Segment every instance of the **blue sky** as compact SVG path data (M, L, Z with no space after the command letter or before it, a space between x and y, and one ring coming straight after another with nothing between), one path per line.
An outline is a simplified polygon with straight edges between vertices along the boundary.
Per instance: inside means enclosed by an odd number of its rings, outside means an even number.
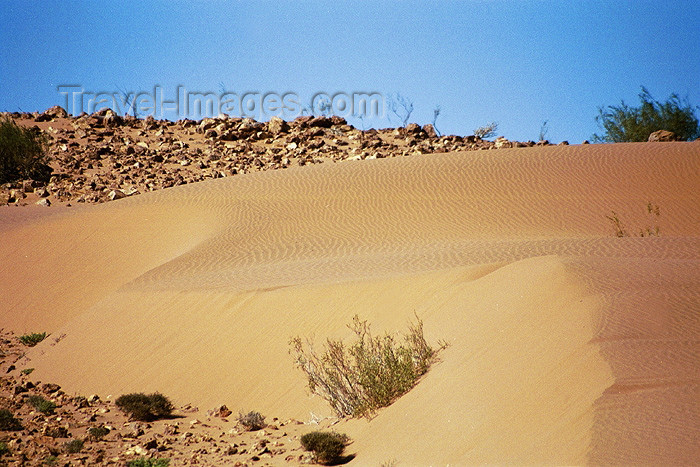
M435 106L442 108L436 125L444 134L471 134L475 128L492 121L499 122L499 134L514 140L537 139L543 120L548 120L549 140L579 143L598 130L594 119L598 106L627 102L635 105L641 84L657 99L664 100L673 92L700 106L700 3L695 0L666 1L589 1L337 2L120 1L37 2L4 0L0 4L0 111L41 111L53 105L66 105L66 96L58 91L60 85L75 85L87 93L131 91L153 94L156 85L166 100L174 98L179 86L191 92L296 95L303 105L317 93L379 93L385 96L398 93L414 103L411 121L430 124ZM368 118L363 122L348 118L355 126L395 126L398 119ZM258 114L265 121L270 115Z

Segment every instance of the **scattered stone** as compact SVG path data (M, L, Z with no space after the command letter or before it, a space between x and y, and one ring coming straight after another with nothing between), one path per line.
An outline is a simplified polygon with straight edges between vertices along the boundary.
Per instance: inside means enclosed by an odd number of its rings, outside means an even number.
M677 137L673 132L665 130L659 130L654 132L649 135L648 142L664 142L677 141Z

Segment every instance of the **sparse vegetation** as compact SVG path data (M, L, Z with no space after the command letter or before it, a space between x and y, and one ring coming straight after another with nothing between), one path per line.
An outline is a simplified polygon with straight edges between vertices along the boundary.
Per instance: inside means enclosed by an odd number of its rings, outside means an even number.
M615 211L611 211L611 215L606 215L606 217L612 224L614 228L616 237L626 237L631 236L629 232L624 225ZM645 237L660 236L660 228L658 224L653 227L640 228L638 231L640 237ZM655 218L660 216L660 207L650 201L647 204L646 208L648 216Z
M81 452L84 446L84 441L80 439L74 439L69 441L64 444L64 448L67 453L72 454Z
M111 431L105 426L100 426L98 427L92 427L88 429L87 433L89 438L95 441L99 441Z
M3 455L9 454L10 451L9 448L5 442L0 442L0 457L5 456Z
M402 122L402 127L406 126L414 109L414 105L412 101L398 93L392 95L390 94L387 98L388 109Z
M49 335L45 332L40 333L35 333L27 334L23 335L18 338L22 344L27 346L32 347L36 345L45 339Z
M647 89L643 86L639 95L640 103L639 107L630 107L623 101L617 106L600 107L596 122L604 131L603 135L594 134L592 138L594 142L644 142L648 140L650 134L658 130L665 130L673 132L679 140L688 141L700 137L700 125L695 111L699 107L693 107L686 101L681 101L677 94L672 94L666 102L655 101Z
M437 350L432 348L426 341L423 334L423 324L420 319L410 325L409 330L403 337L403 343L398 343L392 335L372 336L368 323L355 316L352 323L349 327L355 335L355 341L348 346L341 340L327 339L325 351L321 354L317 353L310 342L297 337L290 341L297 366L306 374L310 390L327 400L339 417L348 416L355 417L370 416L378 409L389 405L412 388L435 360L438 352L446 347L446 343L440 343Z
M38 411L47 415L53 414L56 408L56 404L38 395L32 395L27 398L28 403L34 407Z
M24 375L28 375L31 374L34 370L34 368L27 368L25 369L24 369L20 372Z
M130 415L132 419L142 421L151 421L156 419L169 417L174 409L172 402L165 396L159 393L155 393L148 395L141 393L132 393L120 396L116 399L115 403L121 410Z
M349 443L349 439L347 435L334 432L313 431L302 436L300 440L303 448L314 453L314 461L323 464L333 464L339 461L346 447Z
M45 464L51 466L57 465L59 459L58 456L52 454L48 456L47 456L44 461Z
M237 420L242 425L249 431L254 431L262 429L266 426L265 421L265 417L258 412L251 411L246 414L239 413Z
M48 165L49 159L46 153L47 142L45 136L37 129L24 128L19 126L11 119L3 116L0 120L0 183L9 182L22 179L48 180L52 171Z
M22 429L22 426L19 420L15 418L9 410L5 409L0 409L0 431L18 431Z
M141 458L132 460L127 463L127 467L166 467L170 464L170 459L160 458L147 458L143 457Z
M489 138L495 136L498 128L498 123L492 122L488 124L480 127L474 130L474 135L482 139Z

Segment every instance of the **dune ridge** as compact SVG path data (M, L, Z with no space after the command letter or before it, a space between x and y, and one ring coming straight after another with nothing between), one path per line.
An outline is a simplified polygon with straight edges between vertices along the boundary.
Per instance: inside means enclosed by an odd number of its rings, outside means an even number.
M629 144L508 149L353 162L261 173L209 181L31 219L10 215L0 222L5 242L0 248L0 287L0 325L21 332L40 329L52 332L52 336L27 354L37 376L81 393L113 393L160 390L178 400L210 408L220 403L308 420L310 414L333 416L326 404L306 393L303 375L293 368L287 342L292 335L348 336L345 326L356 313L379 330L400 330L416 312L424 321L428 340L445 339L452 344L418 386L372 420L346 421L340 426L352 436L357 465L395 460L401 465L533 463L691 463L698 458L700 365L700 237L700 143ZM617 237L605 216L615 210L631 232L658 224L662 237ZM644 210L648 201L660 205L661 216L651 218Z

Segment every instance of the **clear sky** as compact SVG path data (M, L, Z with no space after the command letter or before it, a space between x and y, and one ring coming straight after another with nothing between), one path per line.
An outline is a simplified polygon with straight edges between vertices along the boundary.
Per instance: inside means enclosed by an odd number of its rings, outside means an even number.
M442 108L436 124L443 134L471 134L475 128L492 121L499 122L498 134L514 140L537 139L543 121L548 120L549 140L578 143L599 131L594 120L598 106L617 104L622 100L635 105L641 84L658 100L664 100L674 92L700 106L700 3L696 0L660 1L632 0L600 1L505 1L419 2L213 1L51 1L1 0L0 5L0 111L41 111L53 105L66 106L67 84L85 93L139 92L153 95L159 87L163 99L171 102L180 91L254 96L267 94L296 96L301 108L317 93L349 95L359 93L400 94L415 104L411 120L421 124L431 123L435 106ZM399 121L369 117L363 121L347 118L355 126L394 127ZM267 120L270 115L258 112L257 119Z

